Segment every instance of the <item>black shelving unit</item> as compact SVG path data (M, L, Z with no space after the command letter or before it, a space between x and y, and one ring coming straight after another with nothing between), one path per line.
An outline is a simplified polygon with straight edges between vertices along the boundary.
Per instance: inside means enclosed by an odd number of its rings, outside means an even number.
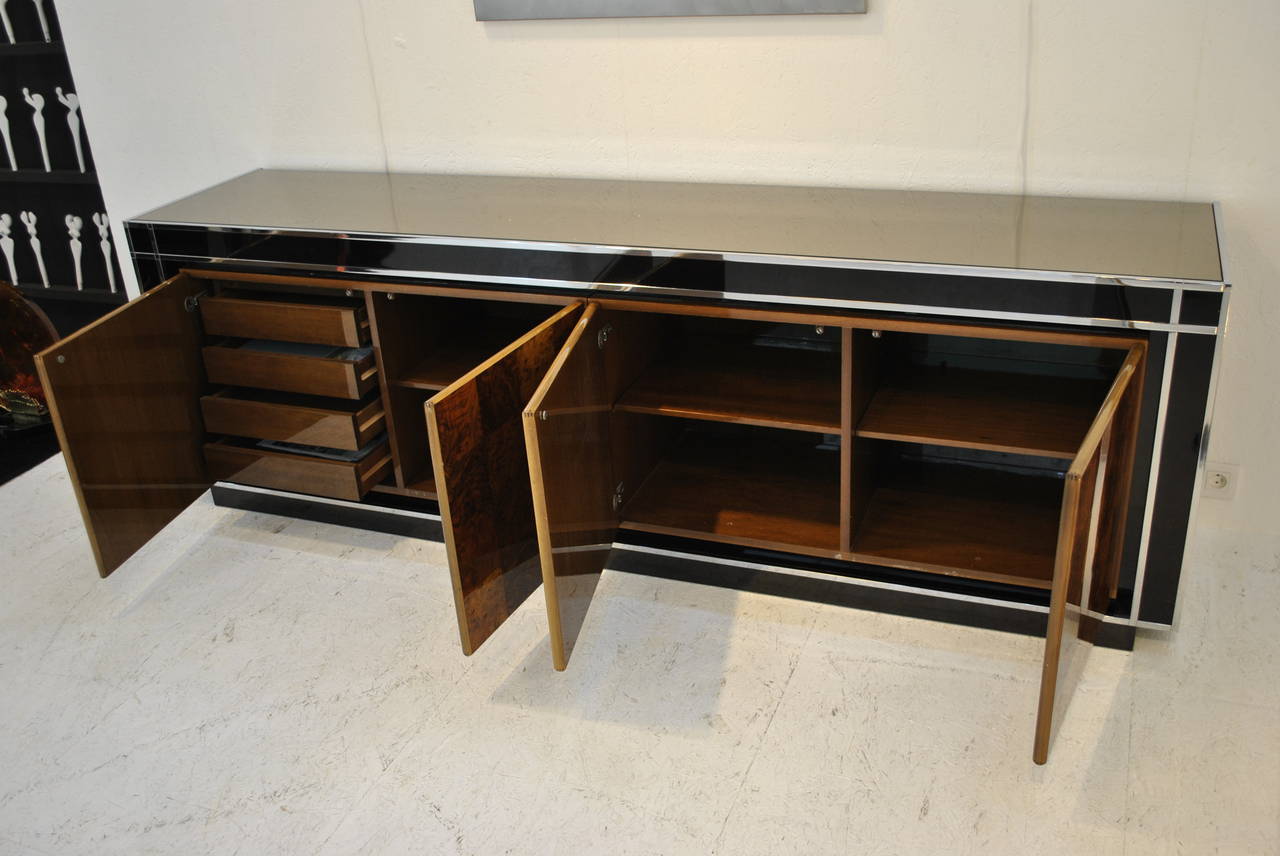
M0 142L0 214L9 214L18 288L45 311L60 334L66 335L127 300L113 236L110 262L116 289L113 293L98 229L92 215L106 212L82 112L80 138L86 170L80 170L66 109L55 93L60 86L64 94L77 91L72 77L53 0L41 0L49 28L49 42L45 38L34 3L8 3L6 7L17 42L12 44L0 27L0 94L8 101L5 110L18 169L13 169L4 146ZM51 171L46 171L33 119L33 110L24 99L23 88L44 96L43 116ZM80 217L82 289L76 286L75 268L66 219L69 214ZM34 213L49 285L45 288L28 232L19 215L24 210ZM9 268L0 254L0 279L10 279Z

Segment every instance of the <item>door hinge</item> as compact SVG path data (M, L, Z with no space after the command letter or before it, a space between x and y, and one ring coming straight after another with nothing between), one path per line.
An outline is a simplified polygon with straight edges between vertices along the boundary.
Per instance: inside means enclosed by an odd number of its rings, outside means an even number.
M613 511L617 512L620 510L623 504L624 490L624 483L620 482L615 489L611 502Z
M597 343L599 349L603 349L610 338L614 329L611 324L607 324L600 328L597 334Z

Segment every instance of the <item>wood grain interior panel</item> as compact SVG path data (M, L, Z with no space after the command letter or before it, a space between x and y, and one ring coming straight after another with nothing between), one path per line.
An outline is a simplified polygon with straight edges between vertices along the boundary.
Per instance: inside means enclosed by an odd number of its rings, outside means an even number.
M199 404L203 381L199 348L203 337L195 314L185 310L184 301L201 293L205 284L179 275L43 351L35 360L100 574L106 577L210 486L201 450L203 432Z
M968 466L933 463L902 463L888 473L870 496L864 519L855 535L852 557L854 561L1046 589L1052 580L1062 486L1057 478L1003 472Z
M835 558L839 554L840 518L838 450L818 447L819 437L799 435L793 438L774 432L753 432L742 437L690 431L668 452L623 511L622 528Z
M564 308L481 363L426 402L425 419L430 438L429 444L436 480L463 651L469 656L537 589L541 580L530 478L521 415L573 327L582 307L575 305Z
M355 347L368 344L369 328L363 307L355 305L352 300L339 301L319 295L306 295L297 300L260 299L233 294L205 298L200 301L200 310L206 333L210 335L238 337L248 339L265 339Z
M389 447L393 462L393 487L403 491L406 484L402 463L404 452L401 441L401 427L397 420L397 414L388 380L388 359L395 359L384 345L384 331L388 331L387 343L397 342L403 337L402 314L389 311L394 301L386 301L385 295L372 291L364 291L367 318L370 322L372 343L377 370L378 386L384 408ZM386 484L377 486L380 491L386 488ZM435 494L433 482L431 494L433 499ZM409 443L414 442L412 437L406 437Z
M1107 391L1105 382L1033 375L918 366L889 371L857 427L857 436L1068 459L1075 454Z
M845 329L842 346L841 512L841 553L848 554L852 549L853 535L861 525L874 484L876 455L873 443L856 438L857 424L862 420L879 385L883 361L881 339L864 330Z
M795 348L753 346L749 344L720 341L704 344L698 343L650 366L616 403L619 410L769 427L836 433L841 430L841 408L840 359L838 354Z
M206 430L211 433L226 434L356 451L385 431L386 421L381 399L374 393L359 401L323 398L242 388L231 388L201 397L201 407Z
M427 422L424 406L432 394L427 391L390 386L387 395L389 421L395 428L395 444L393 450L402 480L398 485L406 491L405 495L423 498L438 498L438 488L432 462Z

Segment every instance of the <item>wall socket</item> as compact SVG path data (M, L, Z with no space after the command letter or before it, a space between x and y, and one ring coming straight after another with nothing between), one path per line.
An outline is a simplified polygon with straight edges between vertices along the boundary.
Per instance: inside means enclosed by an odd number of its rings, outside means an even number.
M1204 473L1204 482L1202 488L1204 496L1217 499L1228 500L1234 498L1240 478L1240 471L1237 465L1214 462L1207 462Z

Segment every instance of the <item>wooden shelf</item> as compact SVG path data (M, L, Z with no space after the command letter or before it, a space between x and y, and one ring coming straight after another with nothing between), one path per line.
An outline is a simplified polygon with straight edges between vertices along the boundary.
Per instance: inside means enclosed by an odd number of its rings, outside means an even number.
M624 508L622 528L829 557L836 557L839 547L839 504L838 451L814 448L812 444L772 432L743 438L690 432L655 468Z
M945 464L903 464L891 479L875 488L868 501L866 512L853 543L853 560L914 570L1048 589L1052 579L1063 484L1061 480L1048 476L1031 476Z
M703 420L838 434L841 429L840 361L838 353L792 348L753 346L749 344L720 342L692 347L675 357L652 364L615 405L618 410Z
M855 432L860 437L930 444L1069 459L1075 455L1107 392L1105 382L956 369L919 367L900 371L888 377L875 394Z
M531 325L523 323L491 325L474 334L452 336L436 345L433 351L400 377L391 378L390 382L394 385L406 388L433 391L442 390L474 368L481 364L525 333Z

